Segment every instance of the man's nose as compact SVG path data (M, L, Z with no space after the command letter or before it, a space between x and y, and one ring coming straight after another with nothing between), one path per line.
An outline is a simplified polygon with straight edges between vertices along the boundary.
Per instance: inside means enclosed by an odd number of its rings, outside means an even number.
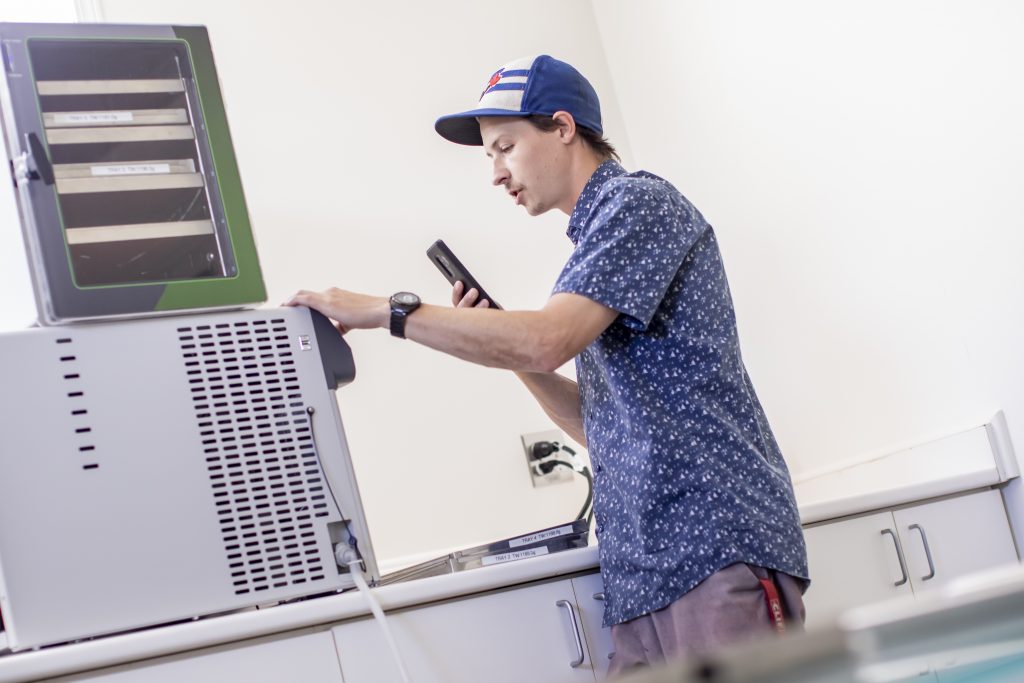
M492 184L496 186L505 185L509 179L509 173L502 163L495 159L493 170Z

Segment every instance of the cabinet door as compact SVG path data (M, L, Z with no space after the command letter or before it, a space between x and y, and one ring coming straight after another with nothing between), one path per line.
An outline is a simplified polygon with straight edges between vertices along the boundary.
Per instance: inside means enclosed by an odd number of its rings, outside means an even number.
M343 683L330 632L322 631L303 635L262 639L195 651L138 663L49 680L55 682L122 683L223 683L227 681L244 681L248 683L279 683L283 681L301 681L305 683Z
M1001 495L998 491L990 490L895 511L894 515L903 544L915 593L919 594L943 586L956 579L979 571L1019 562ZM932 657L932 665L940 674L962 664L958 654L942 653Z
M593 661L594 672L598 680L604 680L607 676L610 660L614 650L612 642L610 628L603 627L604 600L603 583L599 573L571 579L580 610L582 623L589 653Z
M1017 562L1018 558L1001 496L998 491L990 490L899 510L893 513L903 545L915 593L940 587L957 578L982 570Z
M417 683L456 683L544 681L552 683L595 680L570 580L563 580L388 614L387 620L409 675ZM379 624L370 617L342 624L332 629L345 683L388 683L401 681L398 670Z
M804 598L807 614L806 624L809 628L827 623L845 609L887 599L895 596L912 594L911 584L900 560L902 551L892 513L886 512L820 525L805 530L811 585Z

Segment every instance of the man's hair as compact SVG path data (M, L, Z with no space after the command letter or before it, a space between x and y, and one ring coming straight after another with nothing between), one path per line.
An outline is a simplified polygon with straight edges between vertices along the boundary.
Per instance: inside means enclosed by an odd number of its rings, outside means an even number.
M617 161L621 161L620 157L612 144L603 136L588 128L577 126L577 133L586 145L604 160L613 159ZM545 115L533 115L526 117L527 121L540 130L550 132L557 128L558 124L553 117Z

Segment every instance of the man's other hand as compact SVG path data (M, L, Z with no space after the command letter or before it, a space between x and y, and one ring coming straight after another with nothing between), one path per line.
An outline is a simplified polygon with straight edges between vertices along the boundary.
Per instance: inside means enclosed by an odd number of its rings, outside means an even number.
M476 302L479 293L474 287L463 295L464 284L460 281L456 281L452 291L452 304L457 308L464 308L473 307L486 308L490 307L490 303L486 298Z

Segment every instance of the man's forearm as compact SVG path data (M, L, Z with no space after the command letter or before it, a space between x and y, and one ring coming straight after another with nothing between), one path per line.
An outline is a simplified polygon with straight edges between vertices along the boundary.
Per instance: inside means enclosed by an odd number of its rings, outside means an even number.
M547 373L564 362L565 352L558 338L543 318L543 313L534 311L500 311L482 308L470 309L457 309L424 305L408 318L405 334L407 338L432 348L478 364L521 372Z
M619 315L617 311L578 294L556 293L540 311L506 311L475 307L444 308L424 304L408 315L404 327L406 337L427 346L469 361L493 367L526 372L553 372L595 340ZM339 331L344 334L353 329L389 328L391 313L388 299L333 288L320 292L299 290L287 305L307 305L334 320Z
M539 373L535 372L515 372L526 386L552 421L579 444L586 447L586 438L584 433L580 399L577 383L554 372Z

